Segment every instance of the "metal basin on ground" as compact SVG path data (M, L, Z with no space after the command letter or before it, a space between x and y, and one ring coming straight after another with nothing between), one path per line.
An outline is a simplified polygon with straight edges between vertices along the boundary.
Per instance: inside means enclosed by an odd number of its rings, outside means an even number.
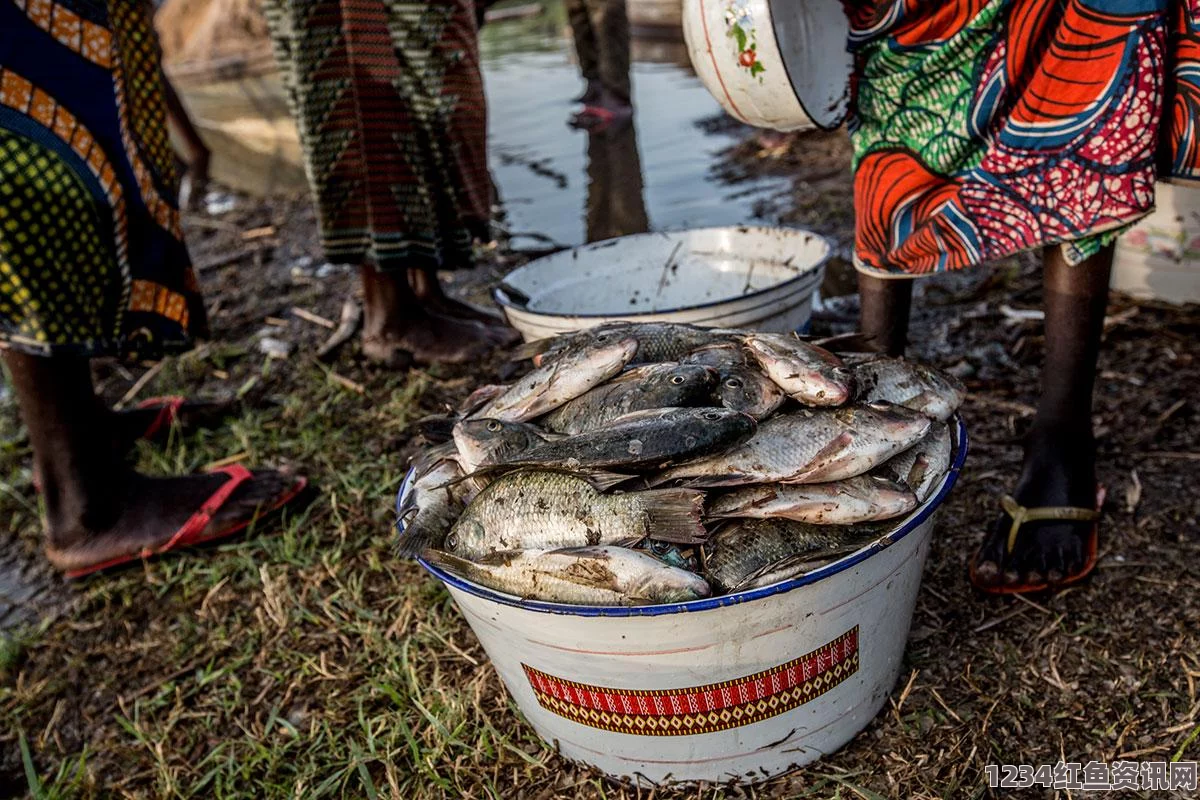
M957 480L968 448L965 426L955 419L955 455L951 469L936 492L891 533L855 553L800 578L749 591L691 602L630 608L577 606L526 600L489 589L424 563L425 569L444 582L524 716L543 740L570 759L586 763L612 776L648 784L765 780L811 762L844 746L877 715L897 681L936 513ZM413 478L410 473L399 495L403 499Z
M538 259L508 274L494 296L510 322L527 341L616 321L669 321L712 327L731 327L783 332L805 329L811 316L813 294L820 285L831 250L830 242L812 232L794 229L743 226L633 235L591 244Z

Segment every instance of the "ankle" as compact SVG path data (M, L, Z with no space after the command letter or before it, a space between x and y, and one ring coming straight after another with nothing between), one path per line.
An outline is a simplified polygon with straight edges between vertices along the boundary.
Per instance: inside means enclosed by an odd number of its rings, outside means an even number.
M62 550L82 543L113 528L117 523L131 491L130 485L138 476L128 469L110 469L103 475L69 478L65 480L53 475L42 477L46 514L45 523L47 538L51 547Z

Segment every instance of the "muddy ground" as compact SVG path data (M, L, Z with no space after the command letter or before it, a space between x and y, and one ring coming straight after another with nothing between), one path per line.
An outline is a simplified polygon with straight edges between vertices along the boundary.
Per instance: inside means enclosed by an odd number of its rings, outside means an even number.
M329 367L312 358L327 329L295 315L295 308L335 321L354 275L324 264L313 239L313 212L301 197L261 202L238 197L228 212L187 216L187 231L212 313L214 340L161 366L97 364L101 391L113 403L177 390L192 395L241 395L241 406L223 429L173 438L164 449L140 446L135 456L143 470L182 473L225 459L303 469L321 491L314 505L275 528L199 553L162 559L113 576L65 586L40 566L36 495L29 483L29 449L7 394L0 417L0 590L21 596L0 601L0 620L7 631L0 657L0 794L22 795L30 775L41 796L193 797L608 798L650 797L558 759L519 719L479 646L439 584L390 555L393 498L413 446L408 425L499 376L505 362L393 374L371 368L351 343ZM1193 488L1200 461L1196 390L1200 376L1200 311L1113 298L1096 392L1102 475L1108 494L1099 567L1091 581L1048 598L998 599L975 594L964 577L967 559L1016 475L1022 436L1036 399L1042 344L1038 322L1013 322L1000 308L1037 309L1041 295L1036 260L1024 257L958 277L923 283L913 328L914 354L962 375L973 391L963 410L973 443L964 476L939 519L899 681L884 711L843 750L789 777L748 789L709 787L688 797L990 797L982 771L988 763L1200 759L1200 565L1200 500ZM748 136L714 168L728 182L760 170L793 177L792 190L758 209L765 221L807 225L834 237L847 254L852 214L845 139L837 134L764 140ZM826 303L816 319L817 330L845 330L853 324L853 296ZM483 273L469 280L476 291L522 258L499 249L488 250ZM291 345L287 359L268 359L260 350L263 336ZM826 288L847 287L844 270Z

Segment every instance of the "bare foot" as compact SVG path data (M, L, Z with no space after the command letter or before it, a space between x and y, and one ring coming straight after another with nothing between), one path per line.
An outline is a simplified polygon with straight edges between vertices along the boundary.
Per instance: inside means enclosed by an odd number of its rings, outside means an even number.
M477 322L466 320L457 320L430 314L413 320L398 330L386 329L369 334L364 330L362 345L364 355L373 362L393 368L405 368L413 362L421 364L445 363L456 364L480 360L497 344L489 335L489 328Z
M152 478L131 472L119 489L123 499L114 506L119 509L117 518L110 520L88 520L85 512L80 520L48 520L47 557L56 568L65 571L76 571L128 555L158 548L165 544L230 477L224 474L202 475L166 478ZM254 473L253 479L242 484L216 512L204 530L209 536L242 522L263 516L296 486L297 478L279 472L266 471Z
M493 327L475 321L448 317L429 311L414 292L405 273L381 272L365 264L362 270L364 294L364 316L362 338L363 354L372 361L393 368L405 368L414 361L420 363L463 363L481 358L493 347L500 343Z
M409 282L416 296L427 310L452 318L474 320L489 325L503 325L503 319L497 311L481 308L454 298L447 294L434 273L420 269L410 269L408 272Z
M1011 553L1006 550L1012 519L1006 513L997 518L976 556L976 580L986 586L1020 585L1048 583L1051 587L1077 574L1084 568L1087 558L1087 538L1094 524L1090 521L1031 521L1022 525ZM1096 500L1096 485L1094 465L1094 444L1087 434L1042 433L1032 432L1028 440L1025 467L1014 493L1014 499L1024 507L1066 506L1093 510Z

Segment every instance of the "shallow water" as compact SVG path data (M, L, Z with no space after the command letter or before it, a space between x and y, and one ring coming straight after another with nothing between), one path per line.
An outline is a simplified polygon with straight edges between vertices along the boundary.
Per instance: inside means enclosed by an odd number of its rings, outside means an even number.
M583 90L561 0L543 0L544 13L534 18L487 24L481 42L489 115L489 156L511 232L540 234L559 244L571 245L645 231L729 225L754 221L754 200L781 191L784 182L766 179L731 186L722 184L709 174L717 154L737 140L729 126L713 126L724 113L691 71L681 33L671 38L636 38L632 41L634 124L623 129L594 135L569 128L568 121L577 108L571 100Z

